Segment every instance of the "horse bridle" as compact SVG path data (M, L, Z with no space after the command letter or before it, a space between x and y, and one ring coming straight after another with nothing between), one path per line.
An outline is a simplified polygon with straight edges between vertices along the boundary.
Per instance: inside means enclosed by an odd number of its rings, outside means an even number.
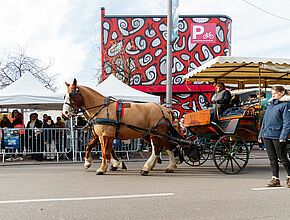
M106 97L105 102L106 103L95 106L87 108L81 108L81 106L78 110L74 107L75 105L76 96L79 95L83 98L83 97L78 88L79 87L76 87L72 86L71 91L69 94L69 96L71 99L71 103L66 102L64 103L68 105L72 108L72 112L76 114L81 113L82 113L85 115L89 122L96 116L106 107L107 109L107 118L109 118L108 110L108 106L112 103L116 101L110 102L110 99L114 97L108 96L110 97ZM99 106L100 108L91 118L87 115L85 111L91 109L98 108Z
M69 96L71 99L71 103L67 102L64 103L68 105L72 108L72 112L76 114L80 112L84 112L83 111L81 108L78 110L74 107L75 105L76 96L79 95L82 97L82 96L78 88L79 87L72 87L71 92L69 92Z

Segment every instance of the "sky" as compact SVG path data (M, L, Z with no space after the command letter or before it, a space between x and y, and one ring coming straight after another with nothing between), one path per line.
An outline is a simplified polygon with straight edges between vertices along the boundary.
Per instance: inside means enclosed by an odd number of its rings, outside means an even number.
M53 60L50 72L58 74L57 85L61 91L65 81L70 82L76 77L79 82L88 83L94 81L96 70L99 66L100 55L97 48L100 44L101 22L100 8L105 7L106 15L167 15L167 0L0 0L0 57L5 53L11 52L20 47L25 49L27 55L41 59L44 63ZM179 0L179 15L223 14L232 18L232 56L277 57L290 58L290 17L289 13L290 1L286 0L246 0L252 4L270 13L284 18L278 18L256 8L242 0Z

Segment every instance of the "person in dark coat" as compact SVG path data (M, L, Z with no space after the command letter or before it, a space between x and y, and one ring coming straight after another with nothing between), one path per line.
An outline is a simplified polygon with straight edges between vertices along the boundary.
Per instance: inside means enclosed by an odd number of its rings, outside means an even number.
M57 117L56 120L57 122L55 124L55 128L57 128L56 131L56 146L57 152L65 151L64 150L65 142L66 138L65 133L65 124L66 123L62 122L61 117Z
M51 153L55 151L55 130L50 129L53 128L55 128L55 125L52 119L51 120L51 116L48 116L46 121L45 119L43 125L44 144L46 145L46 149L47 153L46 155L46 159L54 159L54 153Z
M30 119L26 126L27 129L25 131L26 133L25 138L26 136L27 151L30 152L34 152L32 156L31 155L31 159L41 160L42 156L42 154L38 153L38 154L35 152L40 152L41 137L40 136L40 129L42 126L42 122L38 119L38 115L37 113L34 113L30 114Z
M279 167L278 160L280 160L286 170L287 174L287 181L285 187L290 188L290 163L287 157L287 145L288 137L290 133L290 93L281 86L273 86L272 89L272 99L269 100L270 104L267 108L264 116L262 126L258 138L259 143L263 142L266 147L267 153L269 158L272 171L272 180L265 186L270 187L280 187L279 172Z
M24 122L22 113L21 113L16 109L12 111L12 123L7 127L10 128L19 129L19 152L22 152L24 147L24 132L25 134L24 127ZM8 158L7 161L20 160L20 161L23 160L22 154L15 154L15 158Z
M0 128L7 128L11 123L9 120L7 115L3 115L2 119L0 123ZM2 150L6 149L4 147L4 129L1 129L1 150Z
M227 89L226 91L224 83L216 83L215 85L216 89L216 93L214 94L212 98L212 101L214 113L213 121L217 121L219 117L221 117L226 110L230 107L231 98L231 94Z

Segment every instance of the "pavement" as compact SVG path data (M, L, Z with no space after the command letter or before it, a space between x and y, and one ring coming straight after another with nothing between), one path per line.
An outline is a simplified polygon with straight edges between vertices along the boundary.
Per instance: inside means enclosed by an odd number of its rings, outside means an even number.
M125 162L129 170L108 171L105 175L96 176L95 171L100 165L98 160L90 169L85 170L82 163L36 164L21 164L4 166L0 167L0 219L85 219L214 219L290 219L290 189L285 187L273 188L265 188L264 185L271 179L271 174L268 160L263 152L256 151L251 154L252 158L244 171L237 175L227 175L222 173L215 168L211 160L200 167L190 167L185 164L181 164L174 173L164 173L169 161L164 160L162 164L158 164L149 176L140 176L139 173L145 161L135 160ZM281 167L281 183L285 185L286 171Z

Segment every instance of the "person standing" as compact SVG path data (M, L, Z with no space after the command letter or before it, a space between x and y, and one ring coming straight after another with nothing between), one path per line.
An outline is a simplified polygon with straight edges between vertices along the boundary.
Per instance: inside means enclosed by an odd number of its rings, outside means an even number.
M265 187L280 187L279 172L279 167L278 160L280 160L284 167L287 173L287 178L285 187L290 188L290 162L287 156L287 145L288 137L290 133L290 95L288 91L284 87L280 86L273 86L272 89L272 99L269 100L270 104L267 108L264 116L262 126L258 138L259 143L264 142L269 159L272 172L272 180Z
M53 129L51 128L55 128L55 125L52 119L51 120L51 116L48 116L47 120L44 121L43 127L44 143L46 147L46 159L54 159L55 145L55 133Z
M23 150L24 144L24 132L25 134L24 128L24 124L23 115L17 110L13 110L12 113L12 123L7 127L10 128L19 129L19 146L18 150L21 151ZM23 161L22 154L17 155L16 153L15 155L15 159L11 158L12 162L14 160L18 160Z
M223 83L216 83L215 85L216 89L216 93L213 95L212 100L214 113L214 117L213 120L216 121L217 121L219 117L221 117L226 110L230 107L231 97L231 95L229 91L225 89L225 84Z
M30 115L30 119L28 123L27 124L26 128L28 128L26 131L26 138L27 150L33 152L38 152L40 151L39 147L40 149L39 143L38 143L40 138L39 131L38 132L34 132L38 130L34 129L36 128L40 129L42 126L42 122L38 119L38 115L37 113L33 113L31 114ZM33 155L32 158L34 157ZM37 139L38 141L36 141Z
M60 152L64 151L64 146L65 128L64 130L65 126L65 124L66 123L62 122L61 117L57 117L56 120L55 126L56 130L56 146L57 152Z
M8 118L7 115L3 115L2 119L0 123L0 128L7 128L11 123ZM5 148L4 147L4 129L1 129L1 136L0 134L1 138L1 150L2 152Z

